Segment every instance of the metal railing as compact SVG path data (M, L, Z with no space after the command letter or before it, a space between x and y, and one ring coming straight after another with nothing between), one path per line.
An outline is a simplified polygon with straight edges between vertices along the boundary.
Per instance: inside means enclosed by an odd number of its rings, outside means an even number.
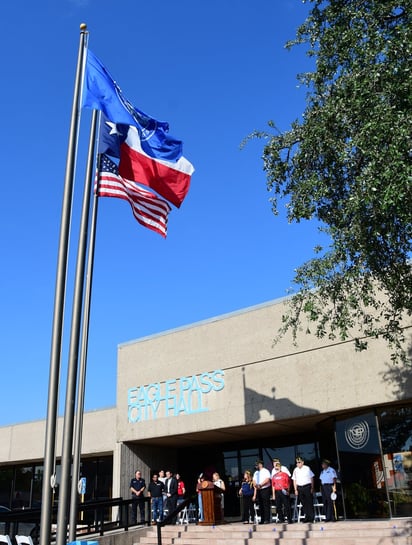
M90 501L78 505L78 512L76 532L76 537L85 537L91 534L98 534L102 537L105 532L118 529L126 531L130 528L138 525L131 522L131 509L132 499L124 500L120 498L113 499ZM15 535L30 535L35 545L39 542L41 509L37 508L35 509L22 509L4 512L0 512L0 532L9 535L13 543ZM145 508L145 518L146 524L150 526L151 522L150 498L144 498ZM52 512L52 525L56 525L57 515L57 506L54 506ZM51 534L52 542L56 536L53 528Z
M173 512L169 514L161 521L157 522L157 541L158 545L162 545L162 540L161 531L162 527L169 524L173 524L177 518L178 514L182 511L195 500L192 498L188 498L177 505L177 508Z

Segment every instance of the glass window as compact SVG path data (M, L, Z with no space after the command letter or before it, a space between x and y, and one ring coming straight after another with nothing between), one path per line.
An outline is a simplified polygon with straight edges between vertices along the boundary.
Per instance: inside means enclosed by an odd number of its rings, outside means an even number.
M37 508L41 507L42 486L43 472L43 466L39 465L34 467L33 480L32 492L31 505L32 508Z
M275 448L271 448L267 449L268 455L270 459L270 464L267 469L272 469L273 465L273 459L276 458L280 460L281 464L285 466L289 469L290 473L292 473L295 466L295 446L286 446L288 447Z
M111 497L112 489L112 478L113 464L112 457L103 457L101 458L85 459L81 461L81 477L86 478L86 490L85 499L104 499Z
M13 509L19 509L30 506L31 492L32 488L33 466L23 467L21 466L16 468L15 480L15 484L13 493L12 506Z
M240 467L241 479L245 471L248 470L253 474L255 470L256 462L260 457L258 449L250 449L246 450L240 450Z
M8 467L0 469L0 505L4 506L9 508L12 489L11 491L14 475L14 469L11 467Z
M386 479L392 516L412 516L412 407L407 407L386 409L380 412L380 426L382 447Z

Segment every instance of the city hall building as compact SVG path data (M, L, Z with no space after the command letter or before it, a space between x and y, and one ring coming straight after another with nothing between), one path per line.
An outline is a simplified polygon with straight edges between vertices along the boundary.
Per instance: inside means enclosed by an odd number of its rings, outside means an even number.
M238 488L245 469L253 470L257 459L262 459L269 470L275 457L293 471L296 456L302 456L315 473L318 490L321 458L328 458L339 474L338 516L346 519L412 516L412 381L409 367L391 363L389 350L383 341L370 339L368 351L356 352L352 342L333 341L302 334L296 347L287 336L277 344L273 342L284 311L284 301L275 301L122 344L118 347L116 407L85 413L81 471L86 480L86 499L117 497L129 498L129 483L137 468L148 482L153 471L168 469L181 474L189 494L194 493L198 475L203 472L207 479L216 470L226 482L225 515L239 515ZM41 500L45 421L0 427L0 504L34 506ZM412 344L412 328L406 327L409 352ZM62 423L59 419L58 446L61 442ZM59 458L56 470L59 478Z

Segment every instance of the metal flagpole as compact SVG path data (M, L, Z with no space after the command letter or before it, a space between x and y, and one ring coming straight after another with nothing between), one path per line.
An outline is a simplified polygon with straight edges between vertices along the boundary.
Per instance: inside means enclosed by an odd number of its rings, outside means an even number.
M85 269L89 226L90 206L90 200L92 185L87 175L85 181L78 247L72 310L72 317L67 376L62 446L61 471L57 524L56 545L66 545L70 498L70 479L72 463L74 424L74 411L77 389L78 367L83 298L85 279ZM88 169L94 155L94 138L89 149ZM93 124L95 128L97 114L93 113Z
M75 418L75 424L73 454L73 463L71 489L69 523L69 541L74 541L76 538L77 522L78 498L78 484L80 476L80 468L83 422L85 389L89 325L93 270L98 201L97 195L94 195L91 220L89 235L86 280L85 278L85 293L83 307L83 313L81 341L78 394L77 399L77 408ZM93 111L90 135L88 159L85 182L91 190L93 186L94 174L94 156L98 110Z
M80 24L80 40L72 108L64 187L56 278L51 348L47 413L45 439L45 446L42 491L42 500L40 530L40 545L49 545L51 536L52 506L52 483L55 479L54 471L58 399L62 337L67 271L69 235L71 218L75 163L76 158L79 122L79 101L83 69L84 46L86 40L87 28L86 24Z

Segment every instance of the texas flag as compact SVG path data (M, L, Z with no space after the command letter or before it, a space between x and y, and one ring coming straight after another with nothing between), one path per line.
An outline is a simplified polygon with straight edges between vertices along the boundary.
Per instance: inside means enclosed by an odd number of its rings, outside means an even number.
M194 167L185 157L181 157L175 162L168 161L151 157L143 151L138 129L133 126L129 126L125 140L120 145L120 154L119 173L122 177L142 184L150 187L160 195L177 207L180 207L190 187L191 176L194 171Z
M111 122L102 115L99 136L99 145L98 152L120 159L118 168L120 177L148 186L177 207L181 205L189 189L191 176L195 169L190 162L183 157L174 162L151 157L142 149L139 133L137 127Z

